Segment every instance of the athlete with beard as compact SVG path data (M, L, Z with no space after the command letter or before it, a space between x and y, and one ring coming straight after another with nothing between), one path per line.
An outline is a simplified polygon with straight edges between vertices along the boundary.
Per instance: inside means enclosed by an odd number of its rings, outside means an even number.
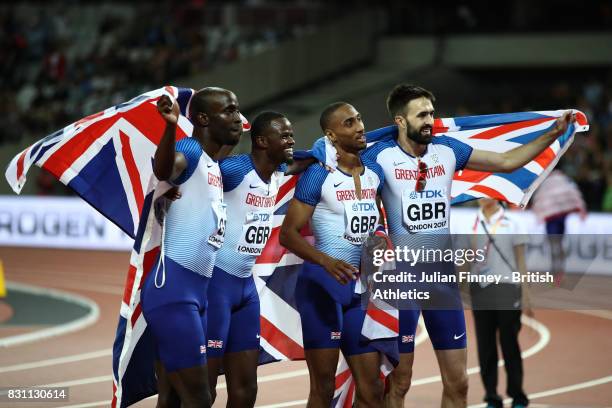
M366 311L361 307L360 296L354 293L356 275L360 267L361 247L366 236L376 228L380 216L376 198L384 181L380 165L361 160L360 153L367 146L361 116L353 106L341 101L328 106L321 115L321 128L338 152L337 171L331 172L317 164L311 165L299 180L282 226L280 236L280 243L305 261L298 277L295 295L297 308L301 318L304 349L310 377L309 407L328 408L332 402L335 386L335 374L340 349L346 358L356 383L356 404L360 407L378 407L382 405L383 387L379 374L380 354L370 345L361 341L361 331ZM310 222L315 241L313 247L299 231Z
M530 143L504 153L476 150L458 140L445 136L433 137L434 109L435 96L429 91L417 86L403 84L395 87L390 93L387 100L387 108L399 131L396 139L376 143L363 154L364 160L374 161L382 167L385 181L381 195L385 207L390 236L396 246L413 246L417 242L431 244L426 248L440 248L439 243L447 238L449 233L451 184L454 172L465 168L479 171L494 172L511 172L530 162L567 129L568 124L576 119L568 112L558 119L554 127ZM444 287L438 298L447 302L455 307L443 307L447 310L422 309L423 317L439 364L443 384L441 407L465 407L467 403L468 380L466 370L466 335L464 315L456 288L451 285ZM403 407L404 398L411 384L415 332L420 311L418 306L400 310L400 334L398 339L400 351L400 364L391 372L385 402L387 407ZM424 264L418 264L414 267L404 264L400 270L417 272L419 276Z

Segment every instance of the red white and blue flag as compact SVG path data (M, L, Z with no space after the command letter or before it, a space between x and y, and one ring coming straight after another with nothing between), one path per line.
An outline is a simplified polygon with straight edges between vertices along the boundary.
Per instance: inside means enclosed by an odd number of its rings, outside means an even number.
M30 146L13 159L6 170L6 179L18 194L25 183L27 171L34 165L46 169L135 240L122 301L113 352L113 407L125 407L156 393L153 341L141 311L140 288L159 251L161 232L152 210L156 199L163 194L168 185L157 182L152 171L152 158L166 124L156 110L156 102L162 94L171 94L178 102L182 112L177 129L177 140L191 134L192 126L186 116L193 89L165 87L141 95L129 101L73 123ZM302 260L281 246L278 239L279 228L296 185L297 176L286 177L277 197L273 232L262 254L257 260L254 271L261 302L261 362L304 358L300 321L295 305L293 292ZM555 111L449 118L436 120L435 132L459 138L478 148L497 151L504 151L533 139L552 124L562 111ZM453 195L455 201L464 201L484 196L494 197L517 203L523 201L541 177L551 170L572 141L575 132L588 129L586 117L578 111L578 123L533 162L514 173L502 175L465 171L454 176ZM387 306L370 302L362 334L369 339L390 340L397 336L397 314ZM341 360L337 372L334 402L337 407L350 407L354 397L354 387L347 364ZM372 142L396 134L395 126L368 132L368 140ZM315 157L325 160L325 145L312 151ZM385 348L390 342L381 341L381 350L390 358L393 353ZM386 376L391 366L386 366L381 373ZM245 131L250 128L245 119Z
M494 198L522 207L526 206L532 194L554 167L573 142L575 133L589 130L588 118L580 111L572 110L576 117L576 122L568 127L567 131L533 160L524 166L510 173L494 173L469 170L465 170L455 173L451 189L452 205L484 197ZM498 152L505 152L534 140L553 126L555 122L567 110L524 112L434 119L433 135L444 135L455 138L477 149ZM335 167L335 149L324 137L316 142L312 151L315 157L331 167ZM397 127L393 125L366 133L368 147L376 142L397 136Z

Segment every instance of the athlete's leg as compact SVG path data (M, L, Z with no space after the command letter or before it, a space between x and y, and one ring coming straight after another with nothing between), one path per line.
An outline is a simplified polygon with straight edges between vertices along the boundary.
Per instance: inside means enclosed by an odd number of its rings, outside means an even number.
M463 309L457 310L423 310L423 317L432 343L434 348L440 369L443 384L442 407L467 407L467 393L468 389L466 337L467 336Z
M223 357L215 357L213 358L208 358L208 374L210 390L211 400L211 404L215 402L217 394L216 389L217 384L220 371L223 365Z
M446 408L464 407L467 406L468 379L466 369L467 349L435 350L436 355L440 369L443 385L443 393L441 407Z
M356 407L370 407L377 408L383 405L383 401L384 385L380 376L380 370L381 356L379 352L367 343L361 342L361 332L365 316L365 311L361 306L360 297L355 297L351 305L345 309L343 317L341 348L350 368L356 384Z
M340 305L335 302L324 289L312 280L304 278L300 275L297 282L295 294L297 308L301 318L303 340L306 360L309 372L310 386L307 408L328 408L332 402L335 386L335 373L338 362L342 324L342 313Z
M194 304L168 304L148 311L146 315L147 323L152 330L157 342L160 358L165 370L168 381L179 397L183 407L211 407L206 358L204 328L199 308Z
M257 366L259 354L259 349L237 352L226 352L223 359L226 379L227 383L228 399L227 408L241 408L254 407L257 394Z
M155 364L155 369L157 378L158 398L156 408L180 408L181 402L178 393L172 388L165 369L161 361L157 360Z
M209 389L207 365L199 366L181 369L168 373L168 378L173 388L177 391L182 403L182 408L207 408L212 406Z
M381 407L383 403L384 385L380 375L380 366L381 360L380 353L375 351L356 355L348 356L347 361L356 384L356 406L361 408L366 407L376 408Z
M208 369L211 397L213 404L216 399L216 388L220 370L223 366L223 358L227 345L227 341L229 334L233 301L234 297L239 299L239 290L242 288L235 288L227 281L228 274L220 269L215 268L209 284L208 292L207 323L207 349Z
M260 303L253 277L245 278L231 277L238 281L242 294L242 301L238 309L232 312L231 320L223 362L224 362L225 374L227 383L228 399L227 407L234 408L246 408L254 406L257 394L257 371L259 352L260 316Z
M310 386L307 408L329 408L332 401L335 389L335 374L339 357L339 348L327 348L325 349L313 349L305 350L305 356L309 372Z
M411 385L412 369L414 358L414 342L418 320L420 314L419 310L413 309L399 310L399 323L400 331L398 339L400 358L398 366L392 371L387 380L387 388L385 396L385 406L388 408L400 408L404 406L404 399Z

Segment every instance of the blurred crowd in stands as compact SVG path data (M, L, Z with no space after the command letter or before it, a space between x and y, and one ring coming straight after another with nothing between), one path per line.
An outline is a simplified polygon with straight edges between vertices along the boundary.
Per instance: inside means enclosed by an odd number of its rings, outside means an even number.
M5 123L0 142L9 142L33 135L45 135L76 119L129 99L144 92L188 76L205 72L218 65L260 52L286 39L298 37L313 30L313 24L323 24L328 18L328 10L316 4L278 6L225 4L196 0L174 3L167 1L154 5L148 2L87 4L64 0L43 6L36 4L0 5L0 55L2 76L0 84L0 111Z
M575 140L556 167L561 170L577 184L585 200L588 211L612 211L612 70L605 75L586 77L588 71L584 71L585 78L576 78L576 74L567 73L567 80L551 80L548 84L530 89L526 87L521 89L517 82L515 92L503 92L497 98L480 96L480 102L469 107L459 105L454 113L459 116L475 114L513 112L573 108L583 111L589 120L590 128L589 132L576 134ZM511 84L512 73L490 74L505 79ZM546 77L545 72L539 78Z
M487 0L461 0L442 5L437 2L426 2L415 0L383 0L388 10L389 19L388 34L430 34L439 35L465 33L472 33L561 32L582 32L608 30L612 27L612 3L608 0L591 0L580 3L579 10L574 0L558 0L554 2L519 0L492 3Z
M4 121L0 144L15 143L24 139L40 138L82 117L126 100L143 92L194 74L199 74L227 62L258 53L287 39L299 37L316 29L316 24L324 24L334 17L321 3L297 2L290 6L279 4L268 6L257 1L219 5L203 0L193 0L181 3L163 2L155 6L146 2L130 4L115 3L96 5L63 1L43 7L29 5L0 5L0 54L2 77L0 81L0 113ZM612 211L612 76L600 75L595 79L580 83L561 81L552 83L537 103L519 96L503 99L493 106L456 107L456 115L468 114L521 111L547 106L551 108L574 107L586 113L591 125L590 133L578 137L558 166L577 183L591 211ZM52 176L41 172L38 181L40 194L63 194L67 190L55 183ZM612 9L608 10L603 2L596 2L601 20L612 21Z

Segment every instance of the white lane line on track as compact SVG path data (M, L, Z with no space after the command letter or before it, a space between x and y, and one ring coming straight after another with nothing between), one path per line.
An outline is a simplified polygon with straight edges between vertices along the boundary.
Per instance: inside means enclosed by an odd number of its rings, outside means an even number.
M20 277L37 278L41 277L46 278L74 280L83 280L83 271L79 268L72 270L67 270L63 264L61 267L53 268L52 269L38 270L27 268L15 268L10 270ZM99 283L116 284L120 285L124 280L114 274L98 274L87 278Z
M60 382L47 384L42 385L32 386L32 388L49 388L70 387L84 385L93 384L103 382L110 382L114 381L112 375L105 375L103 376L98 376Z
M56 408L81 408L102 407L109 407L112 401L110 400L102 400L104 401L100 401L84 403L72 405L62 406ZM157 395L153 395L142 400L141 401L149 400L153 399L157 397Z
M522 315L522 321L526 326L530 327L539 334L539 339L537 343L522 353L523 358L527 358L542 350L550 341L550 332L546 326L534 319ZM294 401L290 401L268 405L256 406L259 408L280 408L289 407L306 404L307 400L296 400ZM412 386L416 386L434 383L441 381L441 375L417 379L412 381ZM468 376L480 372L480 367L472 367L467 369ZM503 360L499 360L498 365L501 366L504 364ZM422 320L418 323L420 324Z
M258 377L258 383L262 383L296 377L304 375L304 376L308 375L308 369L301 369L299 370L289 371L285 373L275 374ZM421 343L427 339L428 335L422 318L420 318L418 324L421 328L420 333L416 336L415 341L415 345ZM225 389L227 384L223 382L218 384L218 388Z
M60 364L64 364L86 360L110 356L112 355L112 349L104 349L96 351L79 354L77 354L32 362L0 367L0 373L19 371L33 369L50 366L55 366Z
M521 353L521 354L524 359L532 356L542 350L550 341L550 332L546 326L534 319L524 316L521 319L522 323L536 331L539 335L539 340L533 346ZM441 381L441 376L439 375L418 379L412 381L412 386L424 385ZM467 374L472 375L480 372L480 367L471 367L467 369ZM498 366L504 366L504 361L499 359Z
M533 346L523 354L530 353L529 355L533 355L545 347L550 338L550 334L547 328L543 325L535 320L524 317L523 322L528 326L534 328L540 335L540 340ZM38 387L66 387L84 385L108 381L112 381L112 375L92 377L50 384L35 386ZM268 375L258 378L258 383L268 382L305 375L308 373L307 369L301 369L290 371L285 373ZM289 407L306 403L306 400L292 401L271 405L261 406L258 408L274 408ZM421 385L441 381L441 376L433 376L413 381L413 385ZM478 367L468 369L468 375L479 371ZM420 341L424 341L427 337L426 331L423 325L421 334L425 333ZM218 388L226 388L226 383L219 383ZM108 404L110 401L102 401L100 405ZM69 406L72 408L83 407L81 404L77 406ZM423 324L421 319L419 325ZM469 371L476 369L476 371L471 372ZM86 405L89 406L99 406L97 405Z
M106 401L101 401L85 403L80 404L70 405L58 407L59 408L82 408L103 407L107 407L111 404L111 400L104 400Z
M0 338L0 347L10 347L62 335L82 329L95 323L99 318L100 313L98 305L89 299L78 295L65 292L54 289L43 288L36 286L13 282L6 282L7 289L24 292L37 295L42 295L58 299L79 305L89 309L89 312L84 316L71 322L23 334Z
M103 284L94 284L80 283L73 281L69 280L53 279L42 280L37 278L36 280L37 284L42 285L46 285L58 287L64 289L83 290L81 291L94 292L108 294L114 294L112 295L120 294L120 295L124 293L124 288L119 286Z
M529 400L546 397L579 390L600 385L612 382L612 375L604 377L580 383L570 385L553 389L542 391L530 394L528 396ZM477 408L487 406L483 403L479 404L471 405L467 408ZM511 403L512 401L509 397L502 402L507 403Z
M54 365L63 364L104 357L112 355L112 349L104 349L91 352L60 357L15 365L0 367L0 373L18 371L39 368ZM278 380L295 377L308 374L307 369L301 369L279 374L275 374L263 376L258 378L258 382L265 382ZM416 337L415 344L423 343L428 337L422 318L418 321L421 328L420 332ZM222 382L217 385L221 388L225 388L226 384Z
M612 311L604 310L573 310L572 312L591 316L612 320Z
M533 346L522 353L523 358L528 358L543 349L550 340L550 332L547 327L536 320L523 316L522 319L523 323L537 331L540 335L539 341ZM612 376L609 376L577 384L541 392L530 395L529 398L540 398L546 396L554 395L603 384L608 382L612 382ZM307 404L305 400L292 401L268 405L258 406L258 408L281 408ZM111 401L102 401L66 406L60 408L85 408L103 406L108 406ZM587 314L612 320L612 316L605 314L585 313L585 311L576 311L574 312ZM423 326L421 332L422 338L417 337L415 343L424 341L427 336L426 331ZM413 385L420 385L429 383L433 381L422 382L423 379L418 379L413 382ZM468 375L479 372L478 367L468 369ZM272 381L278 379L278 375L263 376L270 378L266 381ZM471 405L470 408L483 407L485 404ZM103 378L103 381L112 380L111 376L95 378ZM499 367L503 365L503 359L498 362ZM219 387L222 388L226 385L220 382ZM295 372L301 372L305 370L295 370ZM435 378L440 379L440 376L430 377ZM421 318L419 324L423 323ZM288 371L285 375L292 373ZM292 378L298 375L291 375ZM421 382L420 384L414 384L417 382ZM94 382L86 382L89 384Z
M112 381L112 376L99 376L51 384L41 385L36 387L70 387L82 385L87 385L100 382ZM278 374L272 374L258 377L258 383L264 383L291 378L308 375L308 369L300 369ZM65 406L60 408L86 408L102 406L108 406L111 402L107 400L81 404ZM424 341L429 337L421 317L419 324L421 330L415 339L415 345ZM281 405L284 406L292 406L305 404L306 400L302 401L293 401L293 405ZM227 385L225 382L219 382L216 389L225 389ZM101 351L90 353L103 353L106 351L102 350ZM111 349L106 352L111 353ZM277 405L271 405L270 408ZM66 359L71 357L63 357Z
M307 404L307 400L295 400L297 401L292 401L288 402L273 404L257 406L259 408L280 408L296 406L301 405L305 405Z
M297 377L302 376L308 375L308 369L301 369L299 370L294 370L286 372L287 373L274 374L258 377L257 381L258 384L268 382ZM225 389L227 385L224 381L217 384L217 389Z

